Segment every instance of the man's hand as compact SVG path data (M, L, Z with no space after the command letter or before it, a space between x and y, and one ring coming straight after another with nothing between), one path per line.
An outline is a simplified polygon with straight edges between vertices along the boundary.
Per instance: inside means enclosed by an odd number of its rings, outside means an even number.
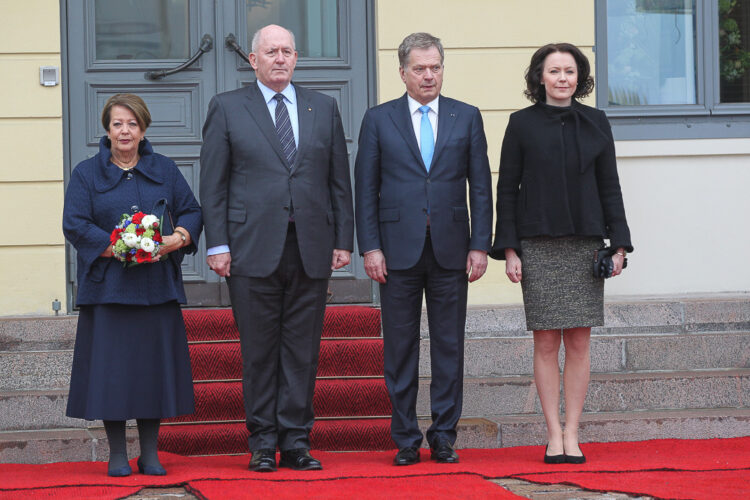
M473 282L481 278L484 274L487 268L488 261L487 252L479 250L470 250L467 259L466 268L466 272L469 277L469 282Z
M369 252L364 255L364 265L366 273L370 278L382 284L386 283L387 272L385 258L383 253L380 249L375 251Z
M212 270L217 274L222 277L226 277L230 276L230 272L231 256L230 252L226 252L208 256L206 260L209 267Z
M349 264L351 260L351 252L347 250L338 249L334 249L333 252L331 270L339 269Z

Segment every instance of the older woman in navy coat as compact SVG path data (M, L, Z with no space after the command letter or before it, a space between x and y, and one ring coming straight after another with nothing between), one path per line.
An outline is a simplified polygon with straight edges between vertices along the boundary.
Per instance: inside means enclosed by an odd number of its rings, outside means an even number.
M159 462L156 448L160 419L192 413L194 409L192 380L185 328L179 304L186 302L180 266L183 253L194 253L202 228L201 209L186 181L172 160L154 152L144 134L151 121L147 107L140 97L130 94L116 94L105 103L101 123L108 134L101 139L98 154L82 162L74 169L66 192L63 219L64 234L77 251L77 304L80 309L67 410L67 416L89 420L102 419L110 446L109 476L127 476L132 472L128 462L125 437L125 420L137 420L141 453L138 462L138 470L143 474L162 475L167 473ZM172 219L174 232L163 237L158 261L127 268L114 258L110 235L123 213L152 213L158 201L166 199L168 208L163 219Z

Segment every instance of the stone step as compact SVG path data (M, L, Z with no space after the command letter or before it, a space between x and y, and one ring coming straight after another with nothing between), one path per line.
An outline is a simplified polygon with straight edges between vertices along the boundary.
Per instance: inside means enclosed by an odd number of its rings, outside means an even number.
M750 369L735 369L692 372L657 372L610 374L592 374L584 408L586 412L636 411L735 408L750 408ZM483 418L488 415L527 415L542 414L533 378L529 376L465 378L462 416ZM61 390L48 391L14 391L0 392L0 430L26 430L71 427L84 428L98 423L64 417L68 392ZM429 393L430 379L421 379L417 402L417 414L430 416Z
M750 293L718 293L707 295L690 295L655 297L607 297L605 301L605 326L593 329L594 335L661 334L699 332L750 331ZM0 318L0 351L34 351L72 349L74 344L77 315L53 317L10 317ZM468 338L527 336L523 305L504 305L471 306L467 312L466 333ZM427 336L426 311L422 314L422 335Z
M683 371L740 368L750 368L750 332L706 333L627 336L614 335L591 336L591 373L614 373L640 371ZM505 338L470 338L465 341L464 375L468 377L489 377L519 375L531 375L533 371L533 340L530 334L525 337ZM420 352L420 376L427 377L431 375L429 351L430 340L422 340ZM564 366L564 348L560 349L560 367Z
M750 409L726 409L714 410L691 410L636 412L584 413L581 418L580 433L581 442L636 441L654 439L700 439L740 437L750 435ZM86 429L69 428L52 430L0 432L0 463L46 463L64 461L107 461L109 450L104 430L100 427ZM546 432L543 417L534 415L512 415L481 418L462 418L458 425L457 448L491 448L536 445L540 446L540 459L544 451L542 447L546 442ZM127 432L128 453L131 458L138 455L137 430L131 427ZM429 418L422 418L419 425L424 432L430 425Z
M724 408L750 408L750 369L734 369L690 372L655 372L608 374L592 374L584 406L585 412L701 409ZM541 409L533 379L530 375L517 377L469 378L464 379L463 406L462 416L467 417L482 417L501 414L541 414ZM429 392L430 379L421 379L417 401L417 414L430 415Z
M703 439L740 437L750 435L750 409L739 409L724 408L716 409L643 411L639 412L612 412L584 413L581 418L579 436L582 443L597 442L637 441L657 439ZM489 448L540 445L540 460L547 440L546 428L543 415L498 415L481 418L461 418L458 428L457 448ZM430 419L422 419L419 424L423 431L429 427Z
M699 332L693 333L654 335L615 335L593 336L591 344L592 373L615 373L639 371L680 371L743 368L750 368L750 332ZM67 389L72 361L73 351L69 349L52 351L0 352L0 391L50 390ZM533 371L533 340L528 334L524 337L512 337L468 338L465 343L465 377L487 377L521 375L531 375ZM430 377L429 340L425 339L421 341L420 360L420 376ZM564 349L561 349L560 362L562 367L564 360Z
M593 335L663 334L674 333L734 331L750 331L750 293L717 293L708 295L688 295L657 297L640 296L634 297L606 297L604 310L605 326L591 329ZM525 324L525 317L522 305L471 306L467 311L466 338L501 337L515 337L528 335ZM426 311L422 311L421 334L426 337L428 333Z

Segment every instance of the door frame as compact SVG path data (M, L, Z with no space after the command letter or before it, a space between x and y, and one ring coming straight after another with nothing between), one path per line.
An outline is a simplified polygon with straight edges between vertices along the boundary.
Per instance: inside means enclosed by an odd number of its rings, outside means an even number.
M60 0L60 23L62 102L63 175L64 189L67 189L74 164L72 153L70 132L72 125L70 121L70 50L68 42L69 30L69 0ZM379 303L378 286L365 275L360 261L359 266L354 266L354 278L332 278L330 282L334 297L333 303ZM373 1L365 0L365 28L364 37L366 58L366 109L377 104L377 64L375 18L375 6ZM73 312L74 304L75 265L70 243L65 241L66 291L67 311ZM229 296L226 282L222 279L218 284L223 304L229 304ZM200 302L198 289L192 290L190 284L185 283L186 293ZM214 50L219 51L225 50L223 39L214 39ZM354 43L356 29L349 27L349 43ZM218 24L218 3L227 0L214 0L214 9L216 13L215 23ZM353 186L354 173L352 162L349 168ZM351 0L341 0L343 4ZM87 57L84 53L77 57ZM358 138L351 138L355 143ZM218 79L224 79L221 74Z

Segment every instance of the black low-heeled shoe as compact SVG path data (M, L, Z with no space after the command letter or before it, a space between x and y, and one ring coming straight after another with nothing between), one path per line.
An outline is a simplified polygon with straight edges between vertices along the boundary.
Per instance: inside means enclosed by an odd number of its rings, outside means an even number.
M547 454L548 448L548 444L545 450L544 459L544 463L551 464L559 464L566 463L566 457L565 453L552 456Z

